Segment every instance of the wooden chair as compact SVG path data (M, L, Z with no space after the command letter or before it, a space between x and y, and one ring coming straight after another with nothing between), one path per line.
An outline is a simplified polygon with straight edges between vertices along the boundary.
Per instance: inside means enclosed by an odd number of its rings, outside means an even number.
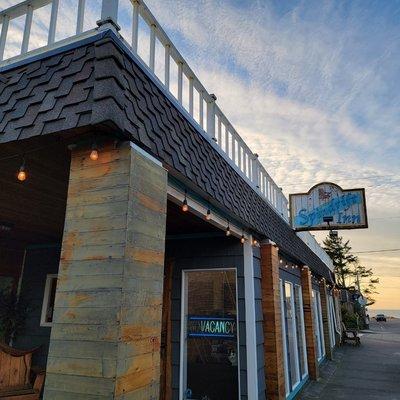
M26 351L14 349L0 342L0 400L39 400L44 383L45 375L44 371L31 368L32 355L38 348Z
M363 335L360 335L356 329L350 329L346 328L345 324L342 321L342 342L343 344L347 342L348 341L353 341L357 347L358 346L361 344L360 337Z

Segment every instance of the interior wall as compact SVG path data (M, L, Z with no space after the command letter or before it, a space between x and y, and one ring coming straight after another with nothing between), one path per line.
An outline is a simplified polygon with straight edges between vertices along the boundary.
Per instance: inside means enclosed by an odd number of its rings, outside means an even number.
M60 246L38 246L33 248L28 248L26 252L24 269L21 286L20 298L24 303L28 305L28 314L24 331L13 342L14 347L22 349L29 349L39 346L41 347L33 355L32 365L45 368L46 364L50 337L51 327L41 327L40 322L46 279L47 274L58 274L60 255Z

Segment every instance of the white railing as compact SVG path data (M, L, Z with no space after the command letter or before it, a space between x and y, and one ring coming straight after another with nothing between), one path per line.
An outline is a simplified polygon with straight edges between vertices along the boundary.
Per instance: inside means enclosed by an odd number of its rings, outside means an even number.
M0 38L0 66L11 63L39 51L44 52L67 41L72 42L95 32L94 22L85 30L85 22L90 13L92 22L99 18L98 26L107 26L117 31L121 25L121 38L147 66L150 74L156 77L166 90L170 92L199 126L219 147L231 163L251 185L275 210L285 221L289 223L288 201L258 159L258 155L252 152L216 103L216 97L208 92L142 0L101 0L101 10L89 9L85 0L77 0L76 9L72 10L72 26L62 40L57 37L58 28L66 21L60 21L60 8L64 0L27 0L0 12L1 33ZM309 232L304 232L299 235L308 246L330 267L331 261ZM44 27L45 38L42 33L42 45L36 40L32 40L32 23ZM14 53L12 57L4 57L7 46L13 47ZM47 7L47 17L39 15L39 12ZM17 30L20 34L20 44L16 43ZM15 26L11 28L13 21Z
M118 6L125 6L126 11L127 2L120 0L102 0L102 6L100 18L102 22L108 21L122 26L122 37L136 55L140 57L168 91L172 93L179 102L199 125L219 146L225 154L256 191L267 200L284 220L288 222L288 202L281 190L276 184L259 161L257 155L253 153L240 136L216 103L216 97L208 92L205 88L149 10L143 1L134 0L129 3L130 11L118 13ZM0 12L0 21L2 25L0 40L0 62L4 58L10 22L19 18L24 18L19 25L23 33L19 51L17 56L25 55L28 51L31 34L31 28L35 10L45 7L51 7L47 21L40 21L47 24L47 43L41 48L45 51L56 42L56 34L59 21L59 8L63 0L28 0ZM83 31L85 15L85 0L79 0L75 16L76 26L74 37L79 38ZM129 31L130 27L131 34L125 34L124 30ZM15 40L11 43L15 48Z
M327 265L332 272L334 271L333 263L332 260L322 247L319 244L315 238L310 232L306 231L300 231L302 232L297 232L297 236L301 238L314 253Z

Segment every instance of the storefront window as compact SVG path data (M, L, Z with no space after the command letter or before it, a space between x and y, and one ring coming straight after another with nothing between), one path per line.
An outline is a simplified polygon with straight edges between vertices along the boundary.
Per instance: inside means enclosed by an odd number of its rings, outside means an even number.
M316 339L316 345L317 357L319 361L325 354L324 343L321 308L320 295L316 290L312 290L312 311L313 318L314 332Z
M288 358L286 339L286 321L284 301L284 293L283 282L281 278L280 280L280 303L281 309L282 325L283 347L284 364L285 380L285 391L287 396L290 392L290 382L288 366L289 363Z
M286 395L289 395L299 384L302 378L305 378L307 374L307 361L303 309L302 300L301 287L290 282L281 282L281 301L283 333L283 343L285 375L285 379Z
M236 279L235 270L204 270L200 271L184 271L184 285L182 331L182 354L181 395L183 399L224 400L238 399L239 395L238 384L238 343Z
M289 358L291 383L292 389L297 385L299 381L298 346L297 339L296 324L296 320L294 302L293 287L292 283L285 282L285 289L286 311L287 338Z
M301 377L304 379L308 372L307 362L306 345L305 333L304 318L303 309L302 294L301 285L294 285L295 301L296 321L297 321L296 325L298 342L298 348L300 365L300 369Z

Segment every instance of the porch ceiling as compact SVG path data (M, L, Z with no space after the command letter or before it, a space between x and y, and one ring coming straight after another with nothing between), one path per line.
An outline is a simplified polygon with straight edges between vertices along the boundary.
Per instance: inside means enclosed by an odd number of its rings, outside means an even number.
M56 242L61 240L64 222L69 170L69 153L65 146L53 140L41 138L42 139L28 142L13 142L1 146L0 159L0 225L9 226L10 230L0 229L0 246L7 248L23 248L28 245L43 243ZM27 179L23 182L18 181L17 174L22 161L22 157L25 152Z

